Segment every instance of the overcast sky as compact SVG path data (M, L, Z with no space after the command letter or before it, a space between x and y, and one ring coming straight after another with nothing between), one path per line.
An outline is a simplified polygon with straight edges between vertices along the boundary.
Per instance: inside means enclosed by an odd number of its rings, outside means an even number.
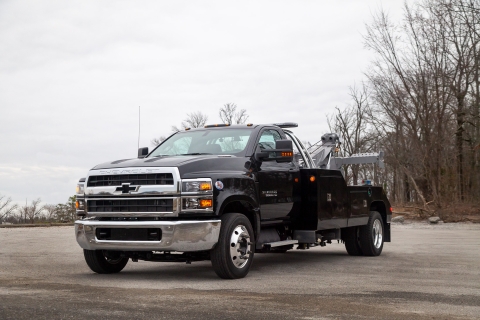
M136 157L138 133L138 107L141 106L141 131L140 146L151 146L152 138L170 134L171 125L179 125L188 112L201 111L209 115L209 123L219 123L218 110L226 103L235 103L250 115L249 122L260 123L291 121L299 123L296 133L302 140L316 141L328 130L326 115L331 114L336 106L343 108L349 104L348 87L362 80L373 54L363 47L364 24L371 21L371 13L382 7L395 19L401 19L403 0L283 1L2 1L0 7L0 193L11 197L16 203L41 197L43 203L63 203L73 194L76 183L93 165L110 160Z

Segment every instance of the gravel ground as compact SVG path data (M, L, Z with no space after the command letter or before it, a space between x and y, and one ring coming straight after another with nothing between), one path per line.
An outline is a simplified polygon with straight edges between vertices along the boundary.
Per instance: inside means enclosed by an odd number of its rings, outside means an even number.
M308 250L293 250L283 254L257 254L249 274L244 280L221 280L214 274L209 261L194 263L190 265L179 263L130 262L121 273L112 275L99 275L91 272L84 261L81 248L76 244L73 227L28 228L0 229L0 319L82 319L89 317L96 319L145 319L188 319L192 318L219 319L259 318L264 319L355 319L368 318L393 319L480 319L480 225L463 223L435 225L408 223L392 225L392 243L386 243L380 257L349 257L342 244L333 244Z

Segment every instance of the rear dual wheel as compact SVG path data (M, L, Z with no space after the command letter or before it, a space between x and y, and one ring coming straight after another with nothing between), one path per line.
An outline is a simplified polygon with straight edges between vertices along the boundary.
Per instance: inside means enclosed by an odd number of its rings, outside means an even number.
M345 246L349 255L356 256L379 256L383 250L384 238L383 220L379 212L375 211L371 211L367 225L358 227L352 227L347 233L345 240Z

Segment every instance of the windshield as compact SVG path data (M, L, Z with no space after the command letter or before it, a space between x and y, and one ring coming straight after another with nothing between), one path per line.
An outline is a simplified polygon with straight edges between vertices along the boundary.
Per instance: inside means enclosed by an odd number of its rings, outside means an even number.
M190 155L213 154L217 155L224 154L241 154L245 149L252 132L252 128L232 129L234 128L223 129L218 129L195 131L189 131L179 132L165 141L152 152L148 157L183 155Z

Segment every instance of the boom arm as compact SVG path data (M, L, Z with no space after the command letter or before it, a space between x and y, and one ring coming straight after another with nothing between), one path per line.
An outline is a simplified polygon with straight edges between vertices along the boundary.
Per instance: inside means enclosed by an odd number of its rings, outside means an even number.
M380 168L384 168L384 152L382 151L375 153L365 153L355 154L348 157L337 157L338 152L341 144L340 140L337 134L333 133L328 133L323 135L320 141L311 146L308 150L317 167L322 168L336 170L341 170L342 165L359 164L378 164Z

